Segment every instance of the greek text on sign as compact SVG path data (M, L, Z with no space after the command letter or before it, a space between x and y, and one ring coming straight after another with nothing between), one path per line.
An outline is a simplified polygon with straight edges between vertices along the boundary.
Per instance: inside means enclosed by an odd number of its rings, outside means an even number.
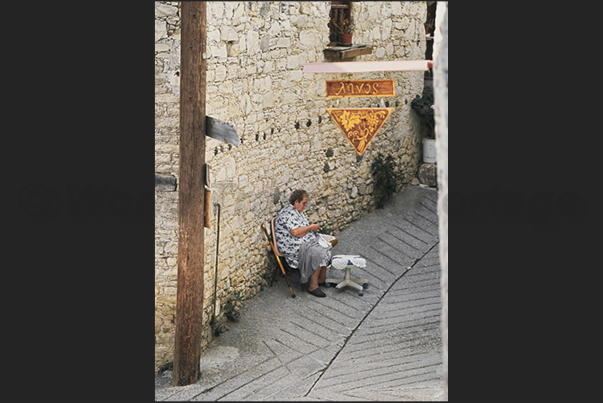
M395 96L395 85L393 79L386 79L382 80L325 80L326 92L326 97L359 97L382 96Z
M351 143L358 155L362 155L376 134L380 129L388 118L394 108L367 108L345 109L327 109L327 111L348 140Z

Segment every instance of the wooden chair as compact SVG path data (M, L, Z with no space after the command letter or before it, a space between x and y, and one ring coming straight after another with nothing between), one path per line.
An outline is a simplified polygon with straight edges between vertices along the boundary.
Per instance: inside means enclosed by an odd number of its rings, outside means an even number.
M261 226L270 244L272 250L277 261L277 265L275 268L270 285L272 286L277 273L278 268L280 267L281 271L284 276L290 291L292 295L292 299L296 297L288 277L288 273L291 269L286 262L285 256L278 249L276 241L276 237L274 229L274 224L276 219L276 215L267 223L263 223ZM286 271L285 266L287 269Z

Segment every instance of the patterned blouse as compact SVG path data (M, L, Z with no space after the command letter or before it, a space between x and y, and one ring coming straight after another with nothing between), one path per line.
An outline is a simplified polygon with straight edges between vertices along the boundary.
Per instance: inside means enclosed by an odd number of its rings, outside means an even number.
M296 237L290 234L291 230L296 228L310 225L308 220L304 214L296 210L293 205L287 204L279 213L275 222L275 232L278 250L285 255L287 263L293 268L298 268L299 262L298 257L299 249L301 244L317 237L316 232L312 231L302 237Z

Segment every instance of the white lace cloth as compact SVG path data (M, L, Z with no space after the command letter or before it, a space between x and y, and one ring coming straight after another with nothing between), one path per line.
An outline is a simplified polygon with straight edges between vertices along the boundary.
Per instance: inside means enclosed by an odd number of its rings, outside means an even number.
M349 266L353 266L362 268L366 267L366 260L359 255L336 255L332 257L331 266L336 269L342 270Z
M318 241L321 246L325 248L329 248L329 250L332 246L328 239L327 240L327 235L322 234L318 233Z

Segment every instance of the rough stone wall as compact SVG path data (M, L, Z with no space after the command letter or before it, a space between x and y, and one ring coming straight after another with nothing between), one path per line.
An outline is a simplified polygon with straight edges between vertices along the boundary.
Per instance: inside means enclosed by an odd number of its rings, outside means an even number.
M377 153L391 154L400 165L405 187L415 175L420 156L419 122L410 114L410 100L423 90L423 72L336 74L302 74L302 64L326 61L322 53L329 41L328 21L330 2L207 2L207 115L233 123L241 139L241 145L236 148L206 137L206 162L211 165L212 202L221 204L217 297L219 309L236 290L251 298L261 291L274 267L260 226L280 210L294 188L309 190L311 200L306 211L310 221L320 223L335 234L373 209L371 163ZM156 174L178 176L179 80L180 33L179 2L155 2ZM427 9L424 2L354 2L352 11L356 20L353 43L373 46L373 53L354 60L416 60L425 58L424 24ZM172 358L177 274L177 192L156 192L156 365ZM328 107L382 107L396 107L361 159L325 111ZM325 98L325 79L378 79L395 78L396 96L384 98ZM205 256L203 338L207 344L212 336L208 323L213 313L217 215L213 211L210 229L205 230Z

